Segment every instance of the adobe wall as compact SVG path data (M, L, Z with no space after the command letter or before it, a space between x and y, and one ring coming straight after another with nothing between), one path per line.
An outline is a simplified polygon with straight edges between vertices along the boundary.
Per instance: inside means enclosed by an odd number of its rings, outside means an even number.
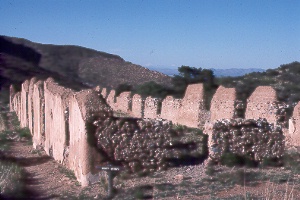
M293 146L298 147L300 146L300 102L298 102L298 103L294 108L293 114L290 120L289 121L289 132L285 135L287 136L289 145Z
M129 112L129 107L131 103L131 92L123 92L118 96L116 98L116 104L115 109L124 113L129 113L130 111Z
M107 104L108 104L115 112L117 108L116 104L117 105L115 102L115 90L111 90L109 94L106 99Z
M134 96L133 94L132 101L132 110L131 112L133 117L139 118L143 118L144 116L144 111L143 113L144 105L144 101L140 95L136 94Z
M193 127L197 128L200 124L204 123L206 116L205 117L204 98L204 91L203 84L192 84L188 86L186 90L185 95L181 102L181 106L179 110L180 115L178 115L178 121L177 119L178 124L187 125L185 126Z
M11 99L12 99L12 110L10 110L15 112L17 116L19 121L20 121L21 111L21 92L16 92L18 93L15 93Z
M28 125L28 98L29 86L29 82L27 79L21 86L21 102L20 119L20 126L23 127L27 127Z
M86 129L86 122L92 114L103 110L110 111L110 108L106 105L105 101L98 96L97 92L90 90L84 90L74 94L70 99L70 113L69 117L70 133L70 144L69 149L68 164L69 168L73 170L78 180L81 182L82 186L87 186L88 184L99 180L99 175L95 173L95 174L91 173L95 170L95 164L101 160L100 154L96 150L96 149L88 144L88 137Z
M158 106L159 100L156 98L148 97L145 99L144 106L144 118L148 118L153 119L159 118L161 116L158 113Z
M181 99L175 99L171 96L167 96L162 102L161 114L161 118L172 121L174 123L178 123L178 120L179 110L181 107Z
M71 89L68 89L58 85L53 79L49 78L44 82L45 107L45 150L47 154L53 157L53 158L63 164L64 159L64 155L65 149L68 145L67 137L68 133L67 125L68 121L68 115L69 99L73 92Z
M234 105L236 98L236 92L235 88L226 88L222 86L220 86L217 90L213 97L211 101L210 114L211 112L210 118L210 122L213 122L220 119L230 119L234 117Z
M103 88L101 92L102 97L106 99L107 97L107 89L105 88Z
M14 111L15 111L14 108L13 100L15 95L16 95L17 91L16 93L14 86L13 88L13 85L11 85L9 90L10 90L9 104L9 108L11 112Z
M276 115L277 109L275 103L277 100L276 92L272 87L268 86L258 86L252 94L248 99L247 102L247 106L245 114L245 118L247 119L251 119L266 118L269 123L276 123Z
M44 89L44 83L43 81L39 81L33 84L32 103L33 101L33 114L34 118L33 129L33 144L34 148L37 148L37 146L45 146L45 108Z
M32 135L34 135L34 131L33 129L35 118L34 120L33 104L33 97L34 99L33 92L33 86L35 82L36 84L37 80L36 78L32 78L29 83L28 94L28 101L27 105L28 109L28 127Z

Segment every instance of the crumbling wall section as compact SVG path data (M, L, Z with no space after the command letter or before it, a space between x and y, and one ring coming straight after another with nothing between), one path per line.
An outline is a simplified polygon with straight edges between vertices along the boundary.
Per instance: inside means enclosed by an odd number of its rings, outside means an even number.
M139 118L143 118L144 116L144 110L143 112L144 106L144 102L141 96L137 94L135 94L132 98L132 111L131 113L133 117Z
M182 105L181 101L183 100L179 99L176 99L171 96L167 96L162 102L161 114L161 118L172 121L174 123L178 123L178 117L180 114L179 112Z
M102 97L105 99L107 98L107 89L105 88L103 88L101 92Z
M205 113L206 113L204 105L204 90L203 85L204 84L200 83L198 84L194 84L188 85L187 89L186 90L185 95L181 102L182 102L181 106L179 110L180 115L178 117L178 124L186 125L187 126L196 128L205 123L206 117Z
M12 111L10 112L15 111L14 104L13 105L14 96L15 96L17 92L16 93L15 89L13 85L11 85L9 90L10 90L9 105L10 111Z
M69 119L70 129L70 143L68 161L69 168L73 170L78 180L81 182L82 186L86 186L90 183L99 180L98 174L94 173L96 164L100 162L101 158L100 154L95 150L97 149L88 143L89 137L93 137L93 133L89 133L87 128L86 123L89 118L93 116L93 113L101 112L103 114L111 112L111 109L107 105L101 95L95 91L91 90L84 90L74 94L70 99L70 115ZM103 117L110 117L108 115Z
M116 111L117 107L117 105L115 101L115 90L111 90L109 94L106 99L107 104L115 111Z
M45 81L44 85L45 103L45 150L47 154L51 156L60 163L64 163L65 152L68 145L68 124L65 123L68 121L69 110L68 112L69 104L69 99L73 92L72 90L58 85L53 79L50 78Z
M33 99L32 97L33 105L33 114L34 118L33 129L33 144L34 148L37 148L37 146L45 147L45 108L44 89L44 83L43 81L39 81L34 84L33 85L33 95L32 93Z
M131 92L123 92L118 96L116 98L116 104L115 109L116 109L121 112L124 113L130 113L130 105L132 101L132 99L130 95L131 95Z
M245 118L248 119L253 119L266 118L269 123L274 123L275 125L277 120L276 117L277 110L276 103L277 99L276 92L272 87L268 86L258 86L252 94L248 99L247 102L247 106L245 114Z
M34 135L34 128L33 130L35 119L34 119L33 102L33 87L35 82L36 84L37 80L34 76L34 78L30 79L28 93L28 112L27 110L28 114L28 127L32 135Z
M29 85L29 81L27 80L22 84L21 89L21 104L20 121L20 126L23 127L27 127L28 125L28 99Z
M212 99L211 104L210 111L211 113L210 118L210 122L213 122L220 119L230 119L234 117L234 111L235 107L234 106L236 98L236 93L235 88L226 88L222 86L220 86L217 90L215 94Z
M300 102L298 102L298 103L294 108L293 114L290 120L289 121L289 131L287 135L289 145L293 146L298 147L300 146Z
M145 99L144 108L144 118L155 119L160 117L159 112L159 99L155 98L153 98L150 96Z

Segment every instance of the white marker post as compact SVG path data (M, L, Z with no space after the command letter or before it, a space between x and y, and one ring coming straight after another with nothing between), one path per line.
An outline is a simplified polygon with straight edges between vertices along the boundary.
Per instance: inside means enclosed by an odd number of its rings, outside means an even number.
M120 171L121 169L121 168L116 166L112 166L110 163L108 166L96 166L96 169L98 169L106 171L108 176L108 196L110 199L113 195L113 177L112 172L115 171Z

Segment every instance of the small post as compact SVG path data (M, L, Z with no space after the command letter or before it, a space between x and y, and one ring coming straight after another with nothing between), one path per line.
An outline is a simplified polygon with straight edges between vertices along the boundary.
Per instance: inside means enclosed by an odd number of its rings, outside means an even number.
M98 169L106 171L108 176L108 189L107 193L108 197L109 198L113 197L113 173L111 172L116 171L120 171L121 169L121 168L116 166L112 166L110 163L108 166L96 166L96 169Z

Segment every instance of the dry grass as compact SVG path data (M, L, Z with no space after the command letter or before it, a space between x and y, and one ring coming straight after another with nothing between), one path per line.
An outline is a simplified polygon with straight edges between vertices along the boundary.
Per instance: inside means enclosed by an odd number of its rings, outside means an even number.
M23 184L21 180L22 178L22 173L21 168L14 164L9 162L3 161L1 161L0 164L0 191L1 195L8 196L16 195L21 193L23 186Z

